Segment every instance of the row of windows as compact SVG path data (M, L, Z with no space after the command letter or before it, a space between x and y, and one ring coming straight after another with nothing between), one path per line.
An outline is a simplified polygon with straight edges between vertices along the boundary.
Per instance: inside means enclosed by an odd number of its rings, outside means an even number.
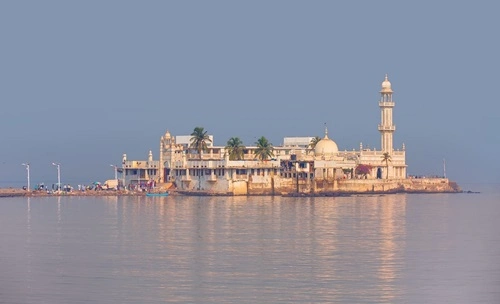
M193 176L197 176L212 175L212 174L212 169L207 169L203 170L199 169L191 169L189 172L189 174ZM187 169L182 169L180 170L174 170L175 172L175 176L183 176L187 175ZM220 176L224 176L225 172L225 170L223 169L216 169L214 170L214 175Z
M155 176L157 173L157 169L153 169L143 170L133 169L135 170L125 170L125 175L138 175L140 172L140 177L143 178L145 177L147 171L147 175L150 176Z
M281 173L280 176L284 178L301 178L299 179L308 178L312 179L314 178L314 174L310 173L309 174L307 173Z
M189 175L195 176L199 176L212 175L212 170L214 175L219 176L224 176L227 169L190 169ZM265 173L270 174L271 172L277 175L278 171L277 169L234 169L234 173L238 175L245 175L248 173L251 175L264 175ZM187 175L187 169L182 169L178 170L175 170L175 176L182 176Z

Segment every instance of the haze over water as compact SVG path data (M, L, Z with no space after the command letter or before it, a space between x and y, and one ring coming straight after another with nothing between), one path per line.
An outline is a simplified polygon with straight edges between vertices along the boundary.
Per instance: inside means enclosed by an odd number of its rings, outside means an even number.
M491 185L478 194L392 195L325 198L241 197L81 197L5 198L0 200L0 303L340 303L498 303L500 299L500 221L500 193L498 185Z

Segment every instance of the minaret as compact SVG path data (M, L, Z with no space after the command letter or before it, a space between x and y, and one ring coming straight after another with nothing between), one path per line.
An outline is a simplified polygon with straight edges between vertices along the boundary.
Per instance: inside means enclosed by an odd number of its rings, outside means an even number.
M165 163L171 163L171 154L167 154L167 152L171 151L171 146L172 140L170 132L167 129L165 135L160 138L160 144L159 165L159 169L160 175L159 173L159 178L161 182L167 182L168 180L168 176L165 176Z
M382 83L382 88L380 92L381 98L379 102L379 106L381 110L381 124L377 127L381 134L381 148L382 152L388 152L392 154L393 150L393 134L395 130L395 125L393 125L393 111L394 103L392 99L392 93L391 84L386 73L385 79Z

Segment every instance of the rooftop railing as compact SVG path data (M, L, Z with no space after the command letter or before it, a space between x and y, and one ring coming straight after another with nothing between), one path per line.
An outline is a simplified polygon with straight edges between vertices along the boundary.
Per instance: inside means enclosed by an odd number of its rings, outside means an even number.
M123 163L123 168L128 169L155 169L159 168L159 161L125 161L124 165Z

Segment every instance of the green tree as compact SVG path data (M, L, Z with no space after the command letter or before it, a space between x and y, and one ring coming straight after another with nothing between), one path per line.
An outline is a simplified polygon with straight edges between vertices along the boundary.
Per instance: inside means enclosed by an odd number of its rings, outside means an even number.
M309 144L309 147L312 149L314 149L317 144L321 139L319 136L314 136L316 137L312 138Z
M200 160L202 155L201 156L202 151L206 151L207 149L207 142L210 144L211 140L207 134L207 130L205 132L203 127L195 127L194 131L189 135L191 135L190 144L190 148L196 149L198 152Z
M239 137L231 137L227 142L226 146L225 148L229 156L230 161L231 160L240 160L244 158L244 151L245 147Z
M258 139L255 143L257 147L255 151L255 157L260 159L261 160L266 160L274 156L273 149L274 149L271 143L263 136L262 137Z
M384 152L382 156L382 162L385 162L386 172L386 179L388 179L388 172L389 174L388 167L388 162L391 162L391 154L390 156L389 152Z

